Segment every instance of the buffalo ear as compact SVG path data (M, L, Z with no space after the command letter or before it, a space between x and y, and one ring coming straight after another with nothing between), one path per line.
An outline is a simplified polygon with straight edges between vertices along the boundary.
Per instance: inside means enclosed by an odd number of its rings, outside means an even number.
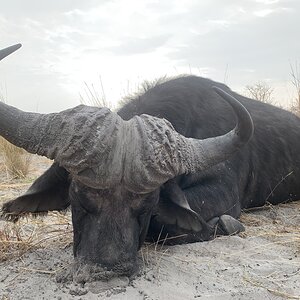
M55 162L48 170L37 179L34 182L25 194L4 204L2 208L2 216L9 220L17 221L20 216L30 213L35 213L40 214L55 210L65 210L70 204L68 197L69 185L70 185L68 172L63 168L59 167Z
M156 220L162 224L167 225L176 226L178 230L188 233L193 233L200 232L203 228L203 223L201 219L197 213L192 210L181 207L175 204L169 199L160 199L158 206L158 210L156 214Z
M194 210L192 210L186 198L184 193L179 186L173 179L164 185L161 191L161 194L156 213L157 220L163 224L177 226L177 229L181 230L184 232L194 233L199 232L203 229L204 221Z

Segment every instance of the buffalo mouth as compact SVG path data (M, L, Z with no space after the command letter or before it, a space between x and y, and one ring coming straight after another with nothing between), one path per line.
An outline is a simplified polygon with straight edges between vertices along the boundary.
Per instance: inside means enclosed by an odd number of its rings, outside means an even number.
M136 261L124 262L115 264L113 267L106 267L99 264L95 264L87 263L85 260L77 258L74 262L65 269L58 273L56 277L56 281L60 283L68 283L73 282L83 284L90 282L99 281L103 281L108 282L116 278L123 278L128 279L133 277L137 274L140 269L139 263Z

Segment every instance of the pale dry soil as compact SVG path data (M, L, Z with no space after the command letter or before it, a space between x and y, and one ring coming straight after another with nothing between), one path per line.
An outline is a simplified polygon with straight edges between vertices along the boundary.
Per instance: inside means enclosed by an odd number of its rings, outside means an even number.
M72 248L72 228L69 212L64 215L53 213L43 218L26 218L14 225L5 221L0 221L0 300L9 299L138 299L280 299L300 299L300 201L277 206L270 206L243 214L241 219L247 230L238 236L218 237L214 241L169 247L160 245L145 245L140 252L141 270L139 275L134 278L115 278L108 281L98 281L84 284L74 283L57 283L56 276L73 263ZM42 158L34 158L33 168L29 179L10 180L3 169L0 178L0 202L10 199L26 190L32 180L51 163Z

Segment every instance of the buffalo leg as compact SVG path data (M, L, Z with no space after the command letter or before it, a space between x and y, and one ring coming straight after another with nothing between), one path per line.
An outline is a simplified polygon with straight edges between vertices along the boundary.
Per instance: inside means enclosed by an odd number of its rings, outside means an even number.
M227 176L222 176L226 166L218 166L218 171L203 173L199 176L196 175L186 176L181 180L173 181L171 186L169 182L167 188L163 188L161 194L157 212L153 214L148 233L148 238L153 240L158 239L170 244L178 244L209 240L213 238L217 235L229 235L237 233L244 230L243 225L236 219L240 216L241 210L238 188L232 184L238 181L227 170ZM200 226L187 226L192 223L191 212L198 215L194 220L199 222ZM184 220L187 220L187 225Z
M37 179L34 182L25 194L4 204L2 208L2 216L8 220L17 221L20 216L30 213L46 213L49 211L66 209L70 204L68 196L70 182L68 178L69 177L68 173L65 169L54 163L48 170Z

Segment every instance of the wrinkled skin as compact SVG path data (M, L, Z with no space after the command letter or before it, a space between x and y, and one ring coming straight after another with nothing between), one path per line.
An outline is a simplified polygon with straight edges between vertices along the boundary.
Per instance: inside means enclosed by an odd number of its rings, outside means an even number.
M205 113L200 108L195 109L202 96L198 89L202 86L201 79L193 87L193 77L182 77L154 86L125 106L117 114L106 108L95 108L82 105L62 112L49 114L27 113L0 102L0 134L12 143L32 153L46 156L56 162L41 176L37 179L25 194L3 205L2 212L6 218L15 221L24 214L29 213L39 214L54 210L63 210L71 205L74 231L74 254L76 261L67 277L74 277L83 282L93 279L107 279L114 275L132 275L137 269L137 253L146 238L154 240L172 238L171 243L193 242L211 239L215 233L230 234L243 230L241 224L233 218L239 215L242 204L237 200L225 199L218 203L201 195L201 186L205 186L202 176L214 166L220 165L248 143L253 134L253 121L247 110L231 94L218 87L218 83L211 83L207 90L231 111L230 120L237 120L225 127L227 132L199 135L197 121L206 122ZM0 50L0 61L21 47L20 44ZM209 190L216 190L212 185ZM95 276L88 276L91 271ZM191 105L185 101L193 101ZM210 100L211 96L204 96Z
M137 271L137 252L145 240L151 216L159 200L159 190L143 195L135 194L118 187L113 190L96 190L85 186L73 180L66 170L54 163L44 174L37 179L25 194L12 201L5 203L2 209L6 214L6 218L15 221L23 214L28 212L37 213L46 212L50 210L64 210L71 204L74 236L73 252L78 263L78 267L82 267L82 263L95 264L113 271L118 275L129 275Z
M72 182L70 189L70 194L72 210L72 218L74 230L74 256L79 259L94 264L99 264L104 267L111 268L118 274L130 274L136 270L136 256L137 252L144 241L153 208L157 205L159 198L158 190L146 195L137 195L118 187L112 190L96 190L83 186L78 183ZM124 199L128 199L125 203Z
M226 226L220 226L219 218L210 218L208 223L198 214L189 207L185 194L175 180L171 180L159 189L148 194L135 194L118 187L112 190L98 190L87 187L73 180L66 170L54 163L46 172L35 181L26 194L4 204L3 209L7 218L16 221L21 215L29 212L36 213L46 212L50 210L63 210L71 204L74 241L73 248L75 263L65 275L59 275L59 281L74 279L80 282L125 275L129 276L135 274L138 270L137 253L146 239L151 242L160 240L167 244L174 244L208 240L212 238L216 232L215 226L219 224L218 234L230 234L243 230L239 222L234 219L230 220L230 224L233 224L233 229L227 233ZM164 239L172 236L180 236L169 241ZM92 266L87 268L86 264Z
M28 194L5 204L2 209L6 217L14 219L25 213L41 213L56 209L63 210L71 203L74 232L74 254L80 266L81 262L93 265L98 265L119 275L132 275L136 270L137 251L145 239L155 242L159 238L173 244L201 241L213 238L215 234L231 234L243 230L242 225L237 221L242 209L265 204L266 200L274 204L300 198L299 171L300 154L295 143L300 140L300 120L286 111L234 94L252 114L256 130L250 142L238 152L226 160L201 172L179 175L169 180L150 193L131 193L122 185L113 187L108 190L91 188L81 183L56 163L32 185ZM147 114L166 119L173 124L177 132L187 137L201 139L226 133L235 126L235 117L230 107L213 92L212 86L218 86L232 93L227 86L209 80L192 76L187 76L156 85L124 106L118 113L126 121L136 115ZM291 175L285 178L282 185L277 183L292 171ZM45 204L45 194L51 195Z

